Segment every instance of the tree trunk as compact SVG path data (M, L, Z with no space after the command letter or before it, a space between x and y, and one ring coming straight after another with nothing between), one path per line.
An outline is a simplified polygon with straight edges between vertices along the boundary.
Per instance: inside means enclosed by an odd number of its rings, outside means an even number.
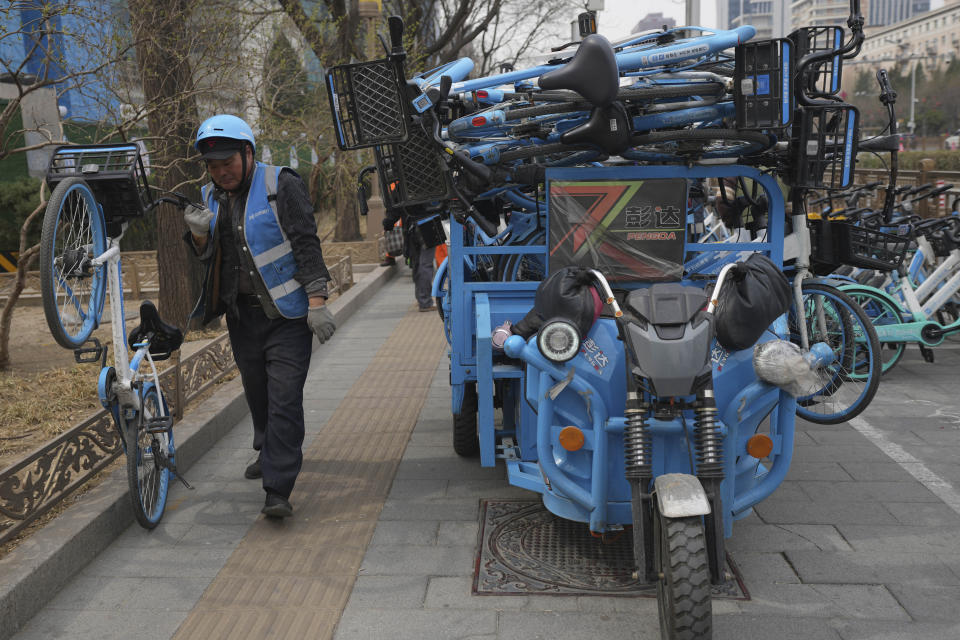
M39 252L39 244L27 249L26 244L28 232L33 223L46 207L46 200L43 200L27 218L21 227L17 268L15 283L0 313L0 370L8 369L11 363L10 359L9 344L12 321L13 310L25 286L26 274L30 266L34 263Z
M129 0L131 25L136 41L136 52L147 109L155 110L149 121L150 134L154 140L151 157L154 168L153 183L164 189L172 189L200 175L203 170L195 156L191 161L184 157L192 146L192 140L199 122L188 53L190 48L187 27L190 3L186 0ZM173 206L164 204L157 208L157 258L159 273L159 310L166 321L183 328L199 292L199 271L195 259L182 238L185 228L180 210ZM184 193L196 201L198 193Z

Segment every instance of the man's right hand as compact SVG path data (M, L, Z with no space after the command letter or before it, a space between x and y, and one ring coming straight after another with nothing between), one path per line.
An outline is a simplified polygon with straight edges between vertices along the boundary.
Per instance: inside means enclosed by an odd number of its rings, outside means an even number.
M184 220L193 235L199 238L205 238L209 233L209 227L214 215L212 211L205 207L199 207L192 205L187 205L184 210Z

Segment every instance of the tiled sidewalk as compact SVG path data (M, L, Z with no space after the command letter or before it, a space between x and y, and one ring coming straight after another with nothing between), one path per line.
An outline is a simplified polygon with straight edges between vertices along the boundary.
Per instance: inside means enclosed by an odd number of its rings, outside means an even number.
M400 276L316 354L308 386L308 462L294 498L296 517L278 526L257 515L263 498L258 484L240 478L250 455L250 421L243 420L188 474L198 491L175 490L174 503L159 529L149 534L133 526L57 597L16 638L332 638L339 640L556 639L594 637L645 639L659 637L654 599L583 596L471 596L481 498L530 499L530 493L507 485L502 467L485 469L452 453L447 368L436 315L412 313L411 280ZM787 481L749 517L737 523L728 546L752 597L750 601L715 600L715 640L843 640L892 639L953 640L960 637L960 515L907 470L921 464L953 489L960 485L960 399L953 373L960 364L960 352L955 343L937 351L937 364L922 364L914 349L881 384L880 393L858 426L798 424L797 452ZM917 462L893 459L864 433L877 433ZM411 393L354 395L361 387L391 390L404 385ZM347 457L378 441L384 444L365 461ZM394 428L379 440L367 430L386 422ZM391 349L395 339L416 347L405 354Z

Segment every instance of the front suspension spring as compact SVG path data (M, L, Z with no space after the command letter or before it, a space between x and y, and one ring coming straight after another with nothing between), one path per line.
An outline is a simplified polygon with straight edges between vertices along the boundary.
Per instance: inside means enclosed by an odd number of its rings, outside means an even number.
M715 477L723 478L723 437L717 417L718 413L712 390L704 390L695 412L695 433L697 468L697 475L702 478Z
M628 399L628 407L625 411L626 424L624 430L625 476L629 478L648 478L652 476L652 438L647 427L647 420L650 408L648 404L637 402L636 394L631 393Z

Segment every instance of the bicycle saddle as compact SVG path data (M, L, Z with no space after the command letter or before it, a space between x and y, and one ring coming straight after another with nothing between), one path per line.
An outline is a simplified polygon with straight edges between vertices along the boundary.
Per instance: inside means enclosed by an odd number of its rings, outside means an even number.
M128 344L131 349L135 349L134 345L145 340L150 341L149 352L155 361L164 360L170 357L173 351L178 350L183 341L183 334L180 329L164 322L160 317L155 305L150 300L146 300L141 303L140 312L141 323L130 332L128 339Z
M595 107L588 121L562 134L561 142L566 145L589 144L597 146L608 155L616 155L625 151L631 147L632 124L624 106L618 102L604 107Z
M611 44L604 36L592 34L584 38L572 60L564 66L541 75L538 85L544 90L567 89L577 92L594 106L603 107L612 103L616 98L619 86L619 73L615 55Z

